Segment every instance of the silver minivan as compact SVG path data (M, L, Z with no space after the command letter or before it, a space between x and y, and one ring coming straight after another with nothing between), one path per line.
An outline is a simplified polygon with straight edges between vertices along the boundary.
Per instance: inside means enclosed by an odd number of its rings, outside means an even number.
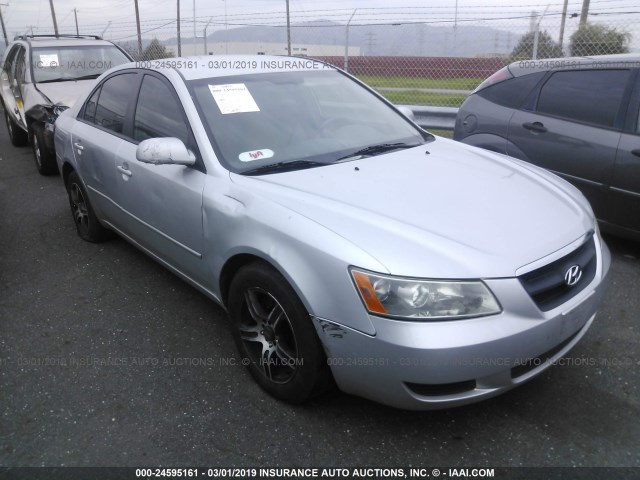
M603 230L640 240L640 55L627 55L581 57L515 62L503 68L480 84L460 107L455 126L454 138L467 144L516 157L550 170L576 186L589 200Z

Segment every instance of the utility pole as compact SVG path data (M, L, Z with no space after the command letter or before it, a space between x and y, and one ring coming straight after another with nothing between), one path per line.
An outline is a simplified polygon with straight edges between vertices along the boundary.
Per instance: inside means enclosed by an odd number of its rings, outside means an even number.
M224 4L224 15L225 21L224 19L225 25L225 54L228 54L228 27L227 6L227 2L224 0L222 0Z
M563 40L565 27L567 12L568 4L568 0L564 0L563 9L561 19L561 21L559 39L559 45L562 50L563 44Z
M79 31L77 15L77 9L75 8L73 9L75 18L76 31L76 35L79 36Z
M52 17L54 29L55 36L58 37L59 35L57 23L54 6L53 4L53 0L49 0Z
M138 0L134 0L136 19L137 32L138 46L138 53L140 57L142 54L142 44L141 35L140 20L139 13Z
M197 36L196 29L196 0L193 0L193 51L193 55L197 54L196 53L196 40Z
M534 40L532 54L532 60L537 60L538 49L539 43L539 35L540 25L549 8L549 4L547 6L535 25L534 36Z
M181 47L180 26L180 0L177 0L177 37L178 53L178 57L182 57Z
M588 14L589 8L590 0L583 0L582 10L581 13L579 25L582 26L586 25L587 21Z
M208 55L207 35L207 29L210 24L211 24L213 17L211 17L206 25L205 25L203 34L204 40L204 54L207 55ZM194 53L195 55L195 50Z
M345 40L344 66L344 70L348 73L348 69L349 51L348 53L349 45L349 29L351 22L357 11L357 9L354 9L354 10L346 25Z
M3 36L4 38L5 46L8 46L8 41L6 33L6 31L2 14L2 10L1 7L4 6L8 6L8 4L0 4L0 23L2 27Z
M287 47L288 55L291 56L291 40L290 21L290 17L289 0L286 0L286 9L287 31Z

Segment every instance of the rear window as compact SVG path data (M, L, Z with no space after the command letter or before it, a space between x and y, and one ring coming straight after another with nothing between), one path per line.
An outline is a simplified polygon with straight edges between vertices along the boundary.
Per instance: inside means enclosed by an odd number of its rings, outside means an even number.
M580 122L613 128L630 74L630 70L584 70L582 71L564 71L554 73L544 85L541 90L537 107L538 112L552 115Z
M537 72L535 73L509 79L496 83L478 91L478 95L499 105L514 108L520 107L528 96L545 74L545 72Z

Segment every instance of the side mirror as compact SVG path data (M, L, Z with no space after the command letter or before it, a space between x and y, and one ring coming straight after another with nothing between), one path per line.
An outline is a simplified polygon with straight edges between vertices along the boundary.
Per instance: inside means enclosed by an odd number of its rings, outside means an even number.
M136 159L142 162L158 165L168 164L187 165L193 165L196 160L195 155L190 151L180 139L171 137L165 138L153 138L142 141L138 146L136 152Z
M415 116L412 110L406 106L397 106L398 110L406 117L412 121L415 122Z

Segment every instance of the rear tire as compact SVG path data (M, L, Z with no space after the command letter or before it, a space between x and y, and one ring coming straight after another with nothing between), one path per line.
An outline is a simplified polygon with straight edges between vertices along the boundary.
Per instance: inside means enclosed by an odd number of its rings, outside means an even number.
M67 189L71 211L78 234L83 240L96 243L104 241L112 236L112 232L101 225L90 203L85 189L76 172L72 172L69 176L67 182Z
M21 129L19 125L11 118L5 104L5 118L7 126L7 129L11 143L13 145L18 147L27 145L28 141L28 137L27 132Z
M231 282L229 293L228 308L233 325L234 338L242 357L242 362L249 370L254 379L263 389L276 398L294 404L299 404L326 390L331 384L331 376L323 349L308 312L294 291L283 276L269 265L261 262L255 262L240 269Z
M31 143L34 154L37 169L40 174L46 176L58 173L58 170L56 162L55 153L47 148L44 137L44 133L42 125L34 123L32 127Z

